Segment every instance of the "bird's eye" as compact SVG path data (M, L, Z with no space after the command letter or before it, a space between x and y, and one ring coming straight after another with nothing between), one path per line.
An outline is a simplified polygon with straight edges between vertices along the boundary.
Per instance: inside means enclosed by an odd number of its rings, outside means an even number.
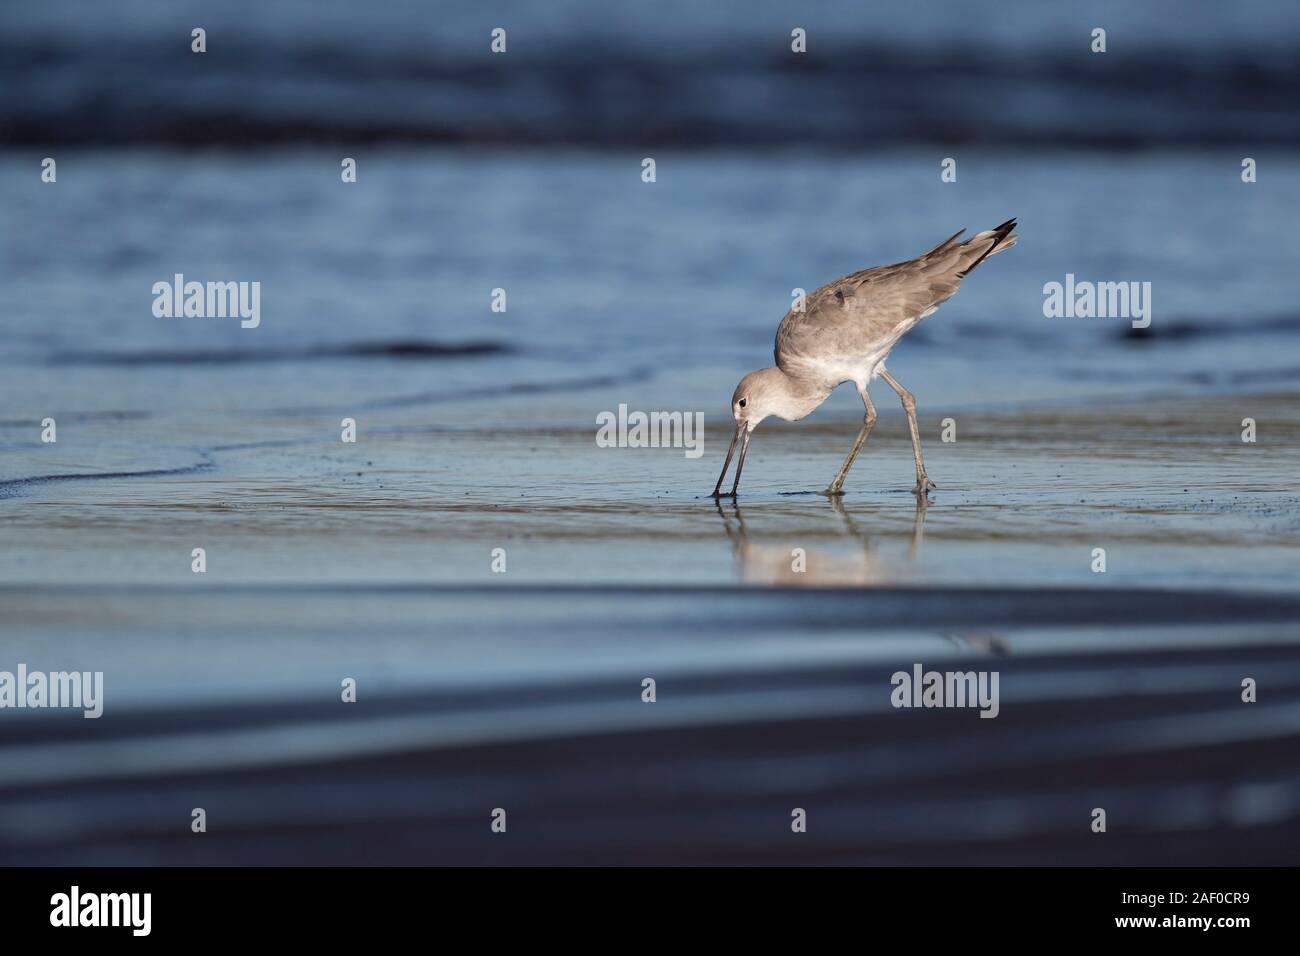
M738 403L739 407L744 408L747 403L747 399L743 398Z

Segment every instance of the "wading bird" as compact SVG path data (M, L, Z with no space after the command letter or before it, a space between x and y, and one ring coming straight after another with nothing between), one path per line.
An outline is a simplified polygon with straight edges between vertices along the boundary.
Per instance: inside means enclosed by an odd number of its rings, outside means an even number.
M841 468L823 495L841 495L845 478L878 417L868 392L868 385L878 375L898 394L908 418L917 476L914 493L925 496L935 485L927 476L921 453L914 398L884 367L884 360L902 336L956 292L965 276L989 256L1015 245L1014 219L959 242L964 229L915 259L856 272L818 288L806 298L803 311L788 311L778 327L775 344L776 366L752 372L742 379L733 393L732 407L736 429L712 497L735 497L751 435L761 421L771 415L790 421L802 419L822 404L837 385L853 381L865 405L863 425ZM720 490L738 444L740 448L732 489L726 496Z

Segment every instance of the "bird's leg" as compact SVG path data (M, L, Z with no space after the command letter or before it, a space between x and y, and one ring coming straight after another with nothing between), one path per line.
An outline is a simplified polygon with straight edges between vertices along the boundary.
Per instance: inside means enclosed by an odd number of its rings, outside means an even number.
M822 494L828 496L836 496L841 495L844 481L851 467L864 444L877 418L877 414L866 388L858 388L866 409L862 426L855 442L839 471L828 488Z
M917 483L913 493L923 495L936 486L927 476L921 453L918 427L915 412L915 397L885 370L881 367L879 374L899 396L907 416L914 453L917 477Z

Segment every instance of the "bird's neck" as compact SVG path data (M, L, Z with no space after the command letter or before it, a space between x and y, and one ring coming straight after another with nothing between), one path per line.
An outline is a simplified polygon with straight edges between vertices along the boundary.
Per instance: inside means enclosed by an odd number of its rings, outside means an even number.
M773 413L784 420L793 421L801 419L809 414L823 403L831 392L822 385L790 374L778 369L781 373L781 387L779 391L779 400L775 405Z

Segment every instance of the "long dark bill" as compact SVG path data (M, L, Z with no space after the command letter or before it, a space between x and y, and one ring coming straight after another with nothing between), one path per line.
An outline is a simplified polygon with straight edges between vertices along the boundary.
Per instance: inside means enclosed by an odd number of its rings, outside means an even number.
M742 425L741 427L744 431L743 439L735 473L731 497L736 498L740 479L745 459L748 446L752 433L748 428Z
M720 488L728 470L738 441L740 437L743 426L738 424L727 453L722 471L712 493L712 497L720 497Z

